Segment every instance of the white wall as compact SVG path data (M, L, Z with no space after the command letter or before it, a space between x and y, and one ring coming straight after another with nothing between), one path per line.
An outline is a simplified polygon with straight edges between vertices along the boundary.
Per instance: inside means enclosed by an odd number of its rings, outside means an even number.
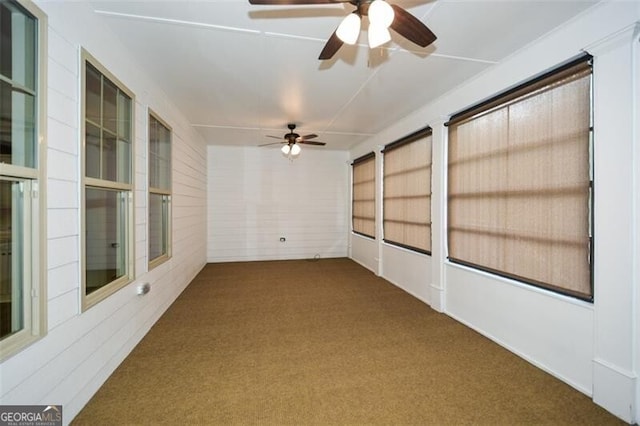
M348 205L349 201L349 175L348 152L305 148L295 160L289 162L277 148L253 147L208 146L208 240L207 261L214 262L311 258L318 256L322 258L347 256L347 235L349 227ZM286 238L286 242L279 242L280 237Z
M640 351L638 335L640 328L640 287L638 274L640 183L640 159L638 151L638 62L639 50L637 22L640 18L640 2L604 2L454 90L435 100L425 100L424 107L352 150L350 158L355 158L407 134L429 123L434 129L434 171L432 209L434 235L433 254L427 264L413 265L416 255L391 250L379 241L362 243L357 236L351 236L351 256L363 265L376 265L380 273L402 288L494 340L588 395L612 413L629 422L639 421L640 385L637 378L640 371ZM442 125L448 116L574 57L585 51L594 55L595 215L595 302L591 304L450 263L446 259L446 131Z
M206 149L204 143L158 87L151 82L118 40L91 10L87 2L44 2L36 2L48 16L48 90L47 221L48 227L47 243L48 333L44 338L0 364L0 404L62 404L65 423L73 418L167 308L205 264L206 250ZM79 171L80 139L79 135L80 105L79 75L81 46L85 48L130 89L135 93L135 176L134 195L135 217L135 281L85 312L80 311L80 184ZM147 273L147 174L147 119L149 106L173 127L173 259ZM136 286L143 282L151 282L151 292L144 297L136 296Z

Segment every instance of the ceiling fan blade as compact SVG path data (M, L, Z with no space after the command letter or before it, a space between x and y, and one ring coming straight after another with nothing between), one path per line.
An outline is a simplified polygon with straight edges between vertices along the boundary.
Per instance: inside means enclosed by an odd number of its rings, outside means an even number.
M325 45L319 56L319 60L327 60L334 56L334 55L340 48L343 44L343 42L337 35L335 30Z
M316 134L308 134L310 135L305 135L300 137L301 140L306 140L313 139L319 136Z
M277 142L264 144L258 145L260 147L272 145L277 145L287 143L284 141L282 142Z
M349 2L349 0L249 0L249 3L255 5L297 5L320 4L325 4L338 3Z
M300 144L315 145L322 146L326 145L326 143L317 141L307 141L301 140L303 141L296 142Z
M274 139L278 139L282 140L283 138L280 136L265 135L265 137L274 138Z
M410 41L422 47L425 47L434 42L437 38L426 25L414 16L402 8L392 3L391 5L395 13L395 17L391 25L392 29Z

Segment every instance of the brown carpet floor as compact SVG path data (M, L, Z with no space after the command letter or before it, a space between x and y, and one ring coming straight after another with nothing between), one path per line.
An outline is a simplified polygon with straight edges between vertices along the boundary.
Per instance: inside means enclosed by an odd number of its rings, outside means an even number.
M325 259L317 261L286 261L208 264L73 421L76 425L123 424L302 425L347 425L546 424L623 424L584 395L452 319L432 309L349 259Z

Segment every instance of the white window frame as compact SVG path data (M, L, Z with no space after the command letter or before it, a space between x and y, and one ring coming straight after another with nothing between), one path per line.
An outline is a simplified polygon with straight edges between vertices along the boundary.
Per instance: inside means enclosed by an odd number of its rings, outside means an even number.
M80 89L81 99L80 133L81 141L81 224L82 229L81 244L81 275L82 279L81 300L82 311L85 311L135 280L135 239L134 232L135 228L134 217L134 197L135 161L135 97L132 91L110 72L95 58L82 47L80 65L81 85ZM95 178L86 176L86 77L87 63L91 65L116 86L131 99L131 142L129 183L124 183ZM126 261L124 275L107 284L91 293L87 294L86 270L87 266L86 217L86 188L117 191L124 196L123 200L126 220L125 230L126 234L124 249Z
M169 131L169 143L170 147L169 154L169 188L159 188L151 186L152 167L151 158L151 133L148 134L148 168L147 221L147 235L150 236L150 199L152 194L163 196L163 202L167 202L167 216L163 231L166 233L166 237L167 251L156 258L151 259L149 253L150 238L148 238L147 250L148 256L148 269L150 270L169 260L172 255L172 170L173 148L173 129L149 107L148 112L149 121L147 126L149 131L152 117Z
M47 103L47 36L48 22L46 14L32 2L27 0L13 0L36 19L36 86L36 117L37 127L36 131L38 147L36 151L36 166L32 168L0 163L0 179L5 180L20 181L23 185L22 189L25 202L24 206L23 247L23 329L10 335L0 341L0 361L10 357L44 336L47 331L47 306L46 267L47 263L46 240L46 157L47 147L46 143Z

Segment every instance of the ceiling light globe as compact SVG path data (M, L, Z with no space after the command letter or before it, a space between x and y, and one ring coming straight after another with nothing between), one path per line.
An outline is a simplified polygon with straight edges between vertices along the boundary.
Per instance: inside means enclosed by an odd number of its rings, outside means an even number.
M281 150L283 154L288 155L290 151L290 147L287 143L287 145L284 145L281 149Z
M361 20L359 16L355 13L351 13L343 19L336 31L336 35L345 43L351 45L356 43L360 32Z
M371 4L369 8L368 13L369 19L371 23L377 26L383 26L387 28L391 25L394 19L395 15L393 8L386 1L382 0L374 0Z
M294 144L291 148L291 155L296 156L299 154L300 154L301 150L300 146L296 144Z
M369 25L368 35L368 39L370 48L375 48L380 46L386 43L391 40L391 36L389 31L386 27L378 25L374 25L373 23Z

